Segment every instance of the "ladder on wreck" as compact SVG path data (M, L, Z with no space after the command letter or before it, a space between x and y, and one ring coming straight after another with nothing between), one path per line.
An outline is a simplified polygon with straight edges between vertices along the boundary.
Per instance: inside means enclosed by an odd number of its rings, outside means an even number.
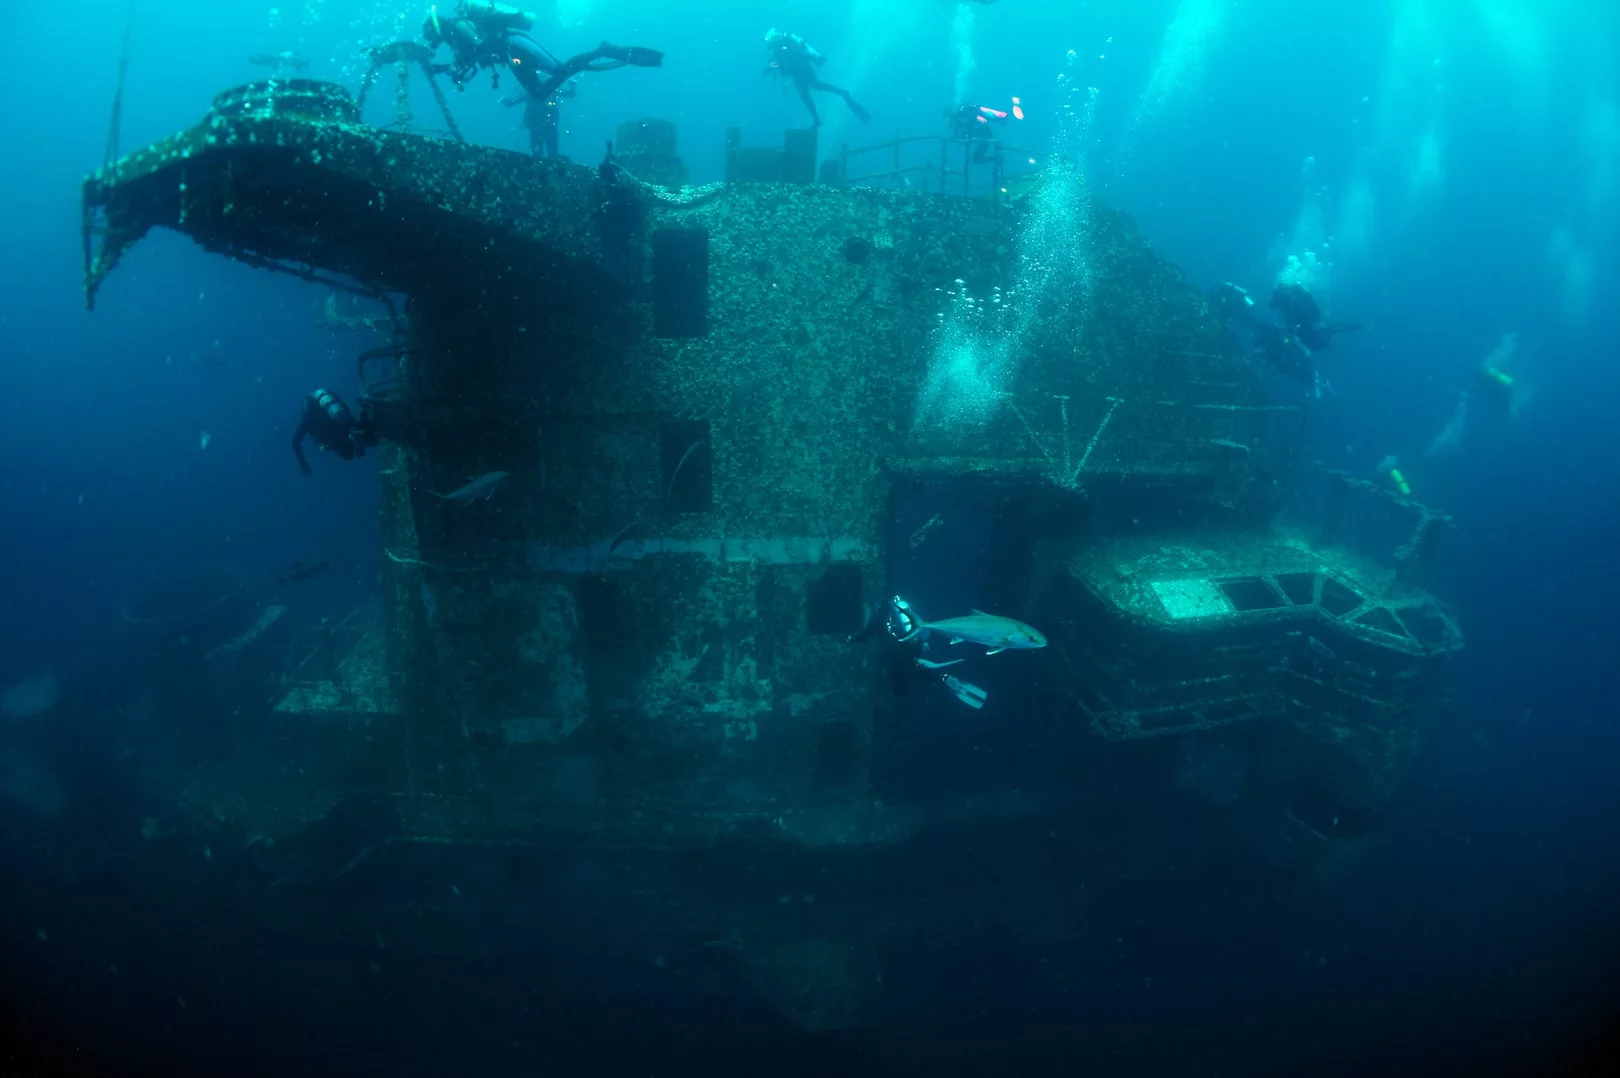
M371 65L362 81L357 104L362 111L367 98L383 68L392 64L396 73L396 101L397 119L393 125L406 132L410 131L413 119L410 103L410 73L413 64L419 67L426 78L428 86L444 118L449 131L457 142L466 142L454 120L445 97L437 82L437 76L440 72L433 64L433 50L419 43L408 41L397 41L370 49Z

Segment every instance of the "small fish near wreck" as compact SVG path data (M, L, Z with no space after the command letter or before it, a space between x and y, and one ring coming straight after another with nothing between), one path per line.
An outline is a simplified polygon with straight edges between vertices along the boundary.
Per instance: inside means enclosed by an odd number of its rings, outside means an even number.
M441 507L446 503L466 504L480 500L487 500L504 488L510 477L509 473L502 471L493 471L470 479L466 484L447 494L430 493L439 500Z
M324 571L331 567L332 563L330 559L302 559L295 562L276 576L277 582L282 585L305 582L311 580L318 580Z
M1019 621L974 610L970 615L938 621L921 623L903 639L910 639L923 632L935 632L947 636L952 644L967 642L981 644L988 648L987 654L992 655L1004 650L1045 648L1047 641L1043 634L1032 626Z

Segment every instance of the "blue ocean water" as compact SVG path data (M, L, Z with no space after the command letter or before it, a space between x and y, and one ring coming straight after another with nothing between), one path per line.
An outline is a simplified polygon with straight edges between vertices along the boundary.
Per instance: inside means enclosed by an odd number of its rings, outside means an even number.
M771 25L799 32L828 55L827 79L847 85L874 115L866 127L824 96L823 149L939 130L949 104L1024 102L1016 141L1039 152L1057 136L1060 72L1096 88L1088 162L1091 184L1200 288L1231 279L1260 296L1285 272L1307 281L1336 318L1359 323L1320 363L1332 390L1319 398L1282 379L1271 390L1310 405L1306 457L1369 478L1393 455L1424 501L1456 516L1432 588L1454 607L1469 640L1452 673L1454 704L1382 823L1384 843L1345 879L1307 889L1244 866L1173 889L1115 890L1098 903L1085 944L1056 949L1040 967L984 965L985 947L952 940L890 978L915 990L895 1004L883 1048L829 1042L777 1057L789 1034L749 1027L725 1048L680 1040L714 1016L629 1010L550 1017L610 1043L642 1021L675 1057L745 1074L803 1066L906 1073L1095 1072L1113 1074L1452 1073L1501 1065L1532 1074L1578 1067L1614 1012L1620 888L1620 712L1612 689L1620 640L1620 423L1620 262L1620 7L1597 0L1390 0L1306 5L1295 0L1001 0L993 4L906 0L679 5L635 0L562 0L539 6L539 38L561 56L613 39L664 49L665 67L589 76L564 111L561 152L594 165L619 121L649 113L676 122L693 184L720 179L728 125L767 137L804 121L798 100L760 75L760 39ZM0 289L0 687L77 669L120 646L119 601L142 582L217 564L270 578L298 559L330 559L333 567L298 599L304 616L336 615L377 588L379 495L375 464L317 458L306 480L287 451L302 398L318 384L352 393L361 335L321 327L326 289L230 262L167 233L136 246L87 314L81 279L79 182L103 162L127 16L131 41L118 144L127 152L199 121L216 92L265 75L248 57L291 49L310 63L303 76L359 85L363 46L418 30L424 12L367 0L243 2L68 0L13 12L0 96L11 152L0 158L5 224ZM255 983L274 949L243 932L235 998L204 1029L81 979L88 963L60 965L34 939L50 896L13 880L0 953L28 956L5 985L10 1029L45 1013L42 1073L85 1046L96 1071L276 1072L232 1054L269 1015L331 1038L334 1070L439 1073L529 1073L489 1043L506 1027L491 1008L403 998L354 1020ZM450 101L470 140L524 151L528 136L480 79ZM1521 406L1511 415L1477 391L1476 370L1511 335ZM905 587L965 606L992 570L960 559ZM687 1073L649 1071L617 1046L552 1061L551 1073ZM150 985L194 964L190 941L153 921ZM959 768L958 730L916 731L918 756ZM981 520L950 535L961 550L993 550L993 525ZM1084 883L1054 866L1054 887Z

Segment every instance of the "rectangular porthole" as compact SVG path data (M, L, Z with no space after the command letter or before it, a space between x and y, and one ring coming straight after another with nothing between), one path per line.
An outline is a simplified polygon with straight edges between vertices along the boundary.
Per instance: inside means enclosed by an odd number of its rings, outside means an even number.
M860 631L864 627L861 568L853 564L837 564L828 567L820 577L809 584L806 608L806 630L812 635L849 635Z
M817 743L816 786L822 788L846 789L855 785L859 775L859 734L854 722L842 720L824 722L818 730Z
M706 229L659 229L652 232L654 333L659 338L696 338L708 335L709 236Z
M677 513L707 512L713 508L713 453L709 422L705 420L671 420L664 421L661 431L661 484L666 510Z

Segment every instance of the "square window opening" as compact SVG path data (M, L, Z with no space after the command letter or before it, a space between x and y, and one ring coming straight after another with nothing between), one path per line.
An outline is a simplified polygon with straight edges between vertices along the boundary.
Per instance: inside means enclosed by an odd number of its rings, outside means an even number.
M1340 617L1354 610L1362 604L1362 597L1340 582L1330 577L1325 577L1322 581L1320 605L1325 612L1333 617Z
M1407 607L1398 612L1398 617L1409 634L1426 648L1433 649L1444 647L1452 641L1452 631L1449 621L1429 606Z
M1298 605L1311 605L1315 603L1316 573L1288 573L1276 575L1275 581L1291 604Z
M1275 588L1262 578L1244 578L1217 582L1218 585L1237 611L1244 612L1280 608L1287 604Z
M1353 619L1354 623L1377 631L1404 639L1409 638L1405 629L1389 610L1383 607L1373 607Z

